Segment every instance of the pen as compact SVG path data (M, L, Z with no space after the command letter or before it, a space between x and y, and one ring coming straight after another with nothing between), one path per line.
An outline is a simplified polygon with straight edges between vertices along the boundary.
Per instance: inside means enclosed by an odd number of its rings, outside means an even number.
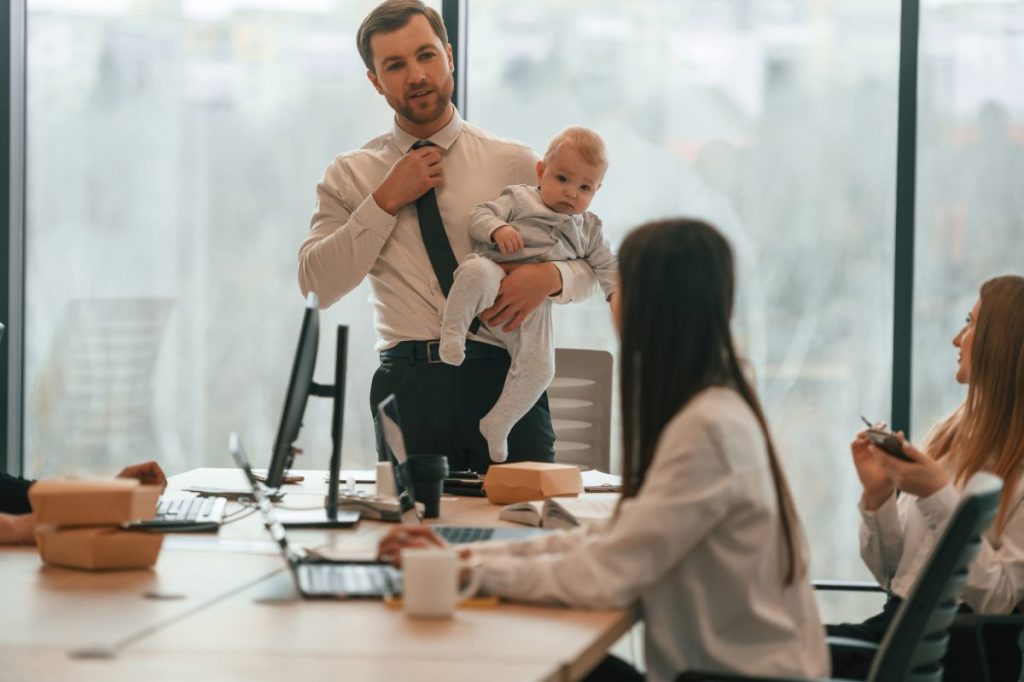
M872 423L868 420L862 415L861 414L861 418L864 423L870 428L874 428Z

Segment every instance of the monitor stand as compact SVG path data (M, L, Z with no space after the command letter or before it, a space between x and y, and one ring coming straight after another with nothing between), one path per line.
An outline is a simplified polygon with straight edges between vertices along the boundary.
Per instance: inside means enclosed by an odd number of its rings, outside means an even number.
M344 394L348 327L344 325L337 325L335 380L333 385L327 385L311 382L309 395L331 399L333 408L331 434L332 444L328 488L323 510L316 509L302 510L282 510L278 512L283 525L288 528L350 528L358 522L359 513L354 511L338 512L338 489L340 481L341 455L341 444L343 428Z

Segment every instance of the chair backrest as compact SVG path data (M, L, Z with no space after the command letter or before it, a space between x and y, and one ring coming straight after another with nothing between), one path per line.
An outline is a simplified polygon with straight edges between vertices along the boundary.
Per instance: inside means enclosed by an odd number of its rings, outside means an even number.
M573 464L608 472L610 465L610 441L613 357L608 351L555 348L555 377L548 389L549 402L555 437L555 458L557 462Z
M970 564L979 551L982 534L995 516L1003 486L1001 478L982 472L974 475L965 486L957 509L915 584L899 609L879 647L868 676L870 681L905 680L912 682L940 682L943 674L942 659L945 655L949 639L949 629L958 608L958 602L964 588Z
M37 377L33 404L35 429L32 455L41 472L50 473L56 462L72 471L97 471L140 458L161 458L153 421L154 395L153 377L161 343L173 303L173 299L159 298L97 299L72 299L63 307L47 358Z

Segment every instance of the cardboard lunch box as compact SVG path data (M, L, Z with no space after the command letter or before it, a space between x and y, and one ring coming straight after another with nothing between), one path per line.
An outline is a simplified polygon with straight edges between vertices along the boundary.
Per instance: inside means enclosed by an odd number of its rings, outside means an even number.
M503 504L544 499L559 496L577 496L582 490L582 476L579 468L573 465L538 462L519 462L515 463L490 466L485 478L484 487L488 500L493 504Z
M163 540L164 534L124 530L114 527L61 528L48 524L36 525L35 533L37 545L42 559L45 563L58 566L89 570L138 569L150 567L156 562Z
M156 506L161 490L159 486L143 485L136 479L87 480L57 480L36 481L29 489L29 499L38 524L51 524L62 527L77 527L115 525L128 521L151 519L155 514Z

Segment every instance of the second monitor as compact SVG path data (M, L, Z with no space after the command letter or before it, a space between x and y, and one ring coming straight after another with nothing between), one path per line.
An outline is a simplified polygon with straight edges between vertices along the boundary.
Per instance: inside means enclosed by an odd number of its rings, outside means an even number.
M284 482L285 472L291 467L298 450L294 445L301 429L308 398L312 396L331 399L332 405L330 478L323 513L318 510L310 510L288 514L285 519L285 525L296 527L342 527L352 525L359 516L338 511L338 488L340 474L344 408L344 394L347 352L347 326L339 325L337 329L335 376L333 384L319 384L313 381L319 337L319 302L316 294L310 291L306 300L306 305L281 414L281 418L267 473L266 486L273 491L279 489Z

